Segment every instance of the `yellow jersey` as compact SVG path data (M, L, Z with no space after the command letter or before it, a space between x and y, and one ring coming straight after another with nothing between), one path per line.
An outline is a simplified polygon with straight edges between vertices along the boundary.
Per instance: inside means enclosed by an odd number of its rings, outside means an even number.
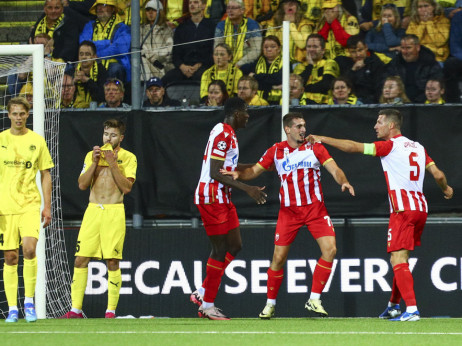
M137 161L136 156L132 153L122 148L119 149L117 156L117 160L118 166L121 171L122 175L128 178L132 178L136 181ZM82 170L81 175L86 172L92 163L92 159L93 151L87 153L84 161L84 165ZM100 160L99 166L108 166L107 162L104 160Z
M37 170L43 171L54 167L53 162L44 138L38 134L29 129L25 135L12 135L9 129L0 133L0 214L4 215L23 214L28 211L40 208L41 202L41 196L36 183Z

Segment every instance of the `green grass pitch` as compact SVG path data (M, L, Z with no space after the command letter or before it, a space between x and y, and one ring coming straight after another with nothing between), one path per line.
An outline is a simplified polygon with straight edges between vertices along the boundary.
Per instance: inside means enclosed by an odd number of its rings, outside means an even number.
M62 320L56 319L40 320L35 323L27 323L23 320L13 324L7 324L0 320L0 339L2 345L90 345L94 346L105 345L122 345L126 346L145 345L274 345L282 346L291 345L366 345L370 346L381 345L436 345L440 346L455 345L462 345L462 320L454 318L432 319L424 318L417 322L397 322L368 318L330 318L326 319L314 318L275 318L271 320L247 319L233 319L229 321L213 321L196 318L156 318L152 319L122 319L110 320L100 319Z

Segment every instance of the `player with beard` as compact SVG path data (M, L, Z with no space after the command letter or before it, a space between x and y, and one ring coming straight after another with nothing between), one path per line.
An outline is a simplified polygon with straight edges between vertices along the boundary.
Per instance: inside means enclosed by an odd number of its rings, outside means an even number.
M292 112L285 115L283 121L284 130L287 136L287 140L275 144L264 153L258 163L241 171L221 173L231 175L236 179L247 180L256 178L263 172L276 169L281 180L280 197L281 204L275 233L274 250L273 258L268 272L267 291L267 303L259 317L263 319L269 319L274 316L277 295L284 276L284 266L288 256L291 245L301 227L305 225L316 240L321 250L321 255L314 271L310 296L304 307L322 317L329 316L321 304L320 296L331 274L333 262L336 252L336 239L333 225L325 207L321 183L321 165L327 170L341 187L342 191L348 191L354 197L354 189L349 183L344 173L338 166L322 144L311 144L305 141L306 123L301 113Z
M89 204L85 213L80 229L76 247L73 281L71 288L72 309L60 318L83 318L82 307L87 281L89 261L93 258L106 260L108 269L108 306L104 318L115 318L115 312L118 302L122 279L119 265L122 255L126 229L125 218L125 211L123 201L124 195L130 192L136 178L137 160L134 154L124 149L120 145L124 138L125 126L121 120L110 119L104 122L103 141L103 147L96 146L86 155L82 172L78 180L79 189L84 190L90 187Z

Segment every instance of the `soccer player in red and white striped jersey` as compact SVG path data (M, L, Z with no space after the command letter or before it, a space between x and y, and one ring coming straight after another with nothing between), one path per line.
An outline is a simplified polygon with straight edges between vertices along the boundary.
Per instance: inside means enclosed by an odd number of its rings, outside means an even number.
M320 296L331 274L333 261L336 254L336 239L333 225L325 207L321 184L321 165L327 170L341 187L342 191L348 190L350 194L354 196L354 189L349 183L343 171L339 168L326 149L322 144L312 144L305 141L306 124L301 113L292 112L285 115L283 119L284 130L288 140L275 144L265 152L258 163L242 171L225 173L237 179L248 180L255 178L265 171L276 169L281 180L280 197L281 204L275 234L275 247L271 265L268 270L267 295L267 304L258 317L265 319L269 319L274 316L277 295L282 282L284 272L283 268L287 258L291 244L302 226L306 225L318 244L322 254L314 271L310 297L305 306L308 310L313 311L319 315L324 317L328 315L321 303Z
M374 128L377 134L377 138L384 140L371 143L361 143L315 135L309 135L308 140L312 143L325 143L346 152L359 153L380 157L387 185L390 205L390 217L387 244L387 251L391 254L390 260L393 267L394 275L391 297L387 309L378 317L399 321L416 321L420 319L420 314L417 308L414 290L413 277L409 269L408 261L410 253L415 247L421 245L421 235L426 222L428 209L427 202L423 193L423 185L425 170L431 173L447 200L453 197L453 190L447 183L445 175L428 155L424 147L420 144L405 137L400 133L403 119L399 111L395 109L384 109L379 111L378 119ZM406 304L406 311L402 315L399 303L402 297Z
M225 116L224 122L217 124L212 130L204 154L200 179L195 192L195 203L199 210L207 234L212 246L212 251L208 260L206 270L206 277L201 288L191 294L191 301L200 306L198 313L200 317L216 320L229 320L219 309L215 307L214 303L224 271L240 250L242 245L238 218L235 207L231 200L231 187L237 188L244 191L259 204L265 204L267 196L262 187L252 186L236 181L232 177L221 174L220 169L227 171L233 171L242 169L250 165L243 165L238 163L239 152L238 143L235 133L237 129L246 127L249 116L245 102L239 98L235 97L227 100L224 106Z

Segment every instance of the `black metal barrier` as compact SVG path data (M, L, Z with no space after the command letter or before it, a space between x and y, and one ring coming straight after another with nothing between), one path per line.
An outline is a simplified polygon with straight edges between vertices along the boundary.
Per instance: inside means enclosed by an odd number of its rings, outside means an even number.
M133 214L134 199L138 200L139 212L146 218L153 218L160 215L171 217L197 217L198 213L193 203L193 194L200 174L201 162L209 133L215 124L223 120L223 111L216 109L190 109L186 110L134 111L99 110L91 111L62 111L60 121L60 168L63 214L65 219L81 219L88 200L88 191L78 191L77 181L85 155L95 145L102 145L102 121L112 117L122 118L128 124L123 146L137 155L138 165L137 190L126 197L127 217ZM455 193L453 200L446 201L431 177L426 178L425 189L431 213L462 212L462 198L462 163L460 154L462 147L462 107L445 105L441 106L409 106L399 107L405 117L403 134L423 144L432 158L447 175L449 183L454 187ZM355 187L357 196L353 198L342 192L327 171L323 170L323 188L327 207L332 217L387 216L389 210L384 177L379 159L342 153L332 148L327 148ZM307 122L309 133L313 133L368 142L376 140L374 127L379 107L370 106L358 107L315 107L296 107L290 110L302 112ZM240 148L240 162L256 162L267 149L281 138L281 107L262 107L248 110L251 116L247 128L237 132ZM269 197L267 205L257 206L246 194L238 191L232 193L240 218L276 218L279 206L278 196L279 180L273 171L260 176L253 184L266 186Z
M179 228L158 228L154 229L128 230L121 267L123 281L117 316L197 317L197 307L188 301L190 293L201 284L209 251L208 241L203 229ZM323 305L332 317L377 317L384 309L390 297L392 278L392 271L386 252L387 219L378 222L368 219L344 221L334 219L338 251L332 277L328 283L322 296ZM436 220L430 219L423 234L422 245L412 255L410 262L415 281L416 296L419 309L423 317L438 316L461 317L462 296L461 292L462 258L460 247L462 240L462 221ZM272 256L274 227L243 227L241 231L244 245L242 250L227 270L215 303L230 317L256 317L266 303L266 272ZM303 228L292 246L277 302L276 313L278 317L297 317L312 316L303 308L310 290L313 270L320 255L318 247L307 230ZM107 301L107 284L106 265L101 262L90 262L88 283L83 308L88 317L104 317ZM67 253L73 254L78 230L66 230Z

